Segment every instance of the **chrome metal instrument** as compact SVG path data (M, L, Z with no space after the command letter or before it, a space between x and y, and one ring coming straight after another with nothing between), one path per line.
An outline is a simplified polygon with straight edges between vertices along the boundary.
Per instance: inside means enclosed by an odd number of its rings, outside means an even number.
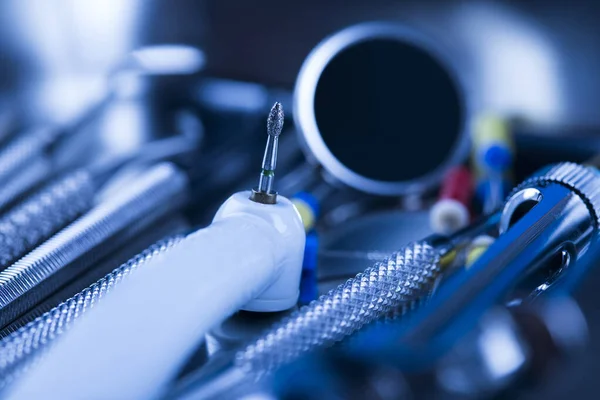
M0 210L5 208L13 202L21 194L46 178L51 170L51 160L47 153L48 147L58 139L60 135L58 131L48 128L42 128L25 132L0 151Z
M183 203L187 187L187 177L171 164L164 163L153 167L120 194L99 205L12 265L0 273L0 325L5 326L40 301L51 292L55 286L63 284L88 268L102 256L119 246L119 242L133 236L145 226L163 216Z
M92 208L95 190L91 175L85 170L79 170L64 177L44 188L13 208L0 218L0 270L6 267L28 252L86 211Z

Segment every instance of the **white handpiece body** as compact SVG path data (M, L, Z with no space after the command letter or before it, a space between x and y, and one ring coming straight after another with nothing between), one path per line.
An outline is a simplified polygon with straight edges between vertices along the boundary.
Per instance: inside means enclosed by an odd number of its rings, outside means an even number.
M193 233L167 253L158 256L122 283L91 311L82 317L14 387L8 398L15 399L49 398L146 399L160 396L169 383L210 329L241 308L256 311L280 311L294 306L297 300L305 236L300 216L289 200L281 196L273 206L249 201L249 192L240 192L229 198L221 207L210 226Z

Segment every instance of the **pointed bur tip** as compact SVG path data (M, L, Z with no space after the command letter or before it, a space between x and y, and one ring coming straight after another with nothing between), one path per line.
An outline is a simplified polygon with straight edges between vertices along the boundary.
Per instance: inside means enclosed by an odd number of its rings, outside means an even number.
M278 102L276 102L271 109L267 121L267 131L268 135L276 137L281 134L284 122L284 114L282 105Z

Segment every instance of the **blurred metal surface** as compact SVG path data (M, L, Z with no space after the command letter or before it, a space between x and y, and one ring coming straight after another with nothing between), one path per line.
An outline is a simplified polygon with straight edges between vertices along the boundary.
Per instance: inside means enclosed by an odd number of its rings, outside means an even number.
M57 77L73 74L79 78L66 84L60 92L65 100L70 96L71 107L83 105L82 97L91 97L93 90L81 90L84 86L102 88L100 76L129 51L140 45L180 42L198 45L207 52L207 74L291 87L301 64L308 52L325 36L354 23L376 20L397 21L421 30L448 49L472 77L471 92L482 106L541 119L555 119L577 123L600 124L593 105L599 101L600 81L593 72L600 66L600 57L595 50L595 38L600 30L594 18L600 8L595 2L576 1L577 7L558 1L543 1L499 3L486 1L402 2L379 0L367 3L360 1L291 1L283 3L272 0L262 2L260 7L237 0L195 2L188 0L142 2L137 0L103 2L95 0L83 6L67 0L56 0L45 2L12 0L1 4L2 32L0 45L5 63L0 86L15 93ZM278 49L278 62L267 66L263 61L272 57L272 49ZM49 113L40 111L45 107L31 107L30 112L37 117ZM161 24L152 23L159 15ZM33 96L41 103L42 94ZM61 79L53 79L55 87Z

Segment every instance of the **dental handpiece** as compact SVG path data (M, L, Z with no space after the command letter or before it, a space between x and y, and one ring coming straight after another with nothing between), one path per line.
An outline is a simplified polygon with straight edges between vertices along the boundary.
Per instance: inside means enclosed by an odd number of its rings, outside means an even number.
M0 325L5 326L33 307L61 285L88 269L99 259L119 247L121 242L134 236L146 226L171 212L185 201L187 186L187 179L184 174L168 162L153 166L119 194L97 205L84 215L0 273Z
M263 312L283 311L297 304L305 235L299 214L290 201L274 192L272 178L269 186L259 184L255 190L236 193L223 204L210 226L193 232L170 250L150 261L147 266L117 288L83 319L72 327L48 352L46 357L19 380L12 389L11 398L31 398L50 391L57 397L144 398L155 397L164 392L182 365L193 352L197 344L211 328L239 309ZM271 111L268 121L279 120L274 124L269 124L268 136L277 136L281 133L283 114L277 103ZM274 159L263 166L261 176L273 177ZM271 140L265 151L269 155L276 155L276 141ZM95 361L87 368L80 368L81 363L91 359ZM149 334L141 337L139 331L144 331Z

